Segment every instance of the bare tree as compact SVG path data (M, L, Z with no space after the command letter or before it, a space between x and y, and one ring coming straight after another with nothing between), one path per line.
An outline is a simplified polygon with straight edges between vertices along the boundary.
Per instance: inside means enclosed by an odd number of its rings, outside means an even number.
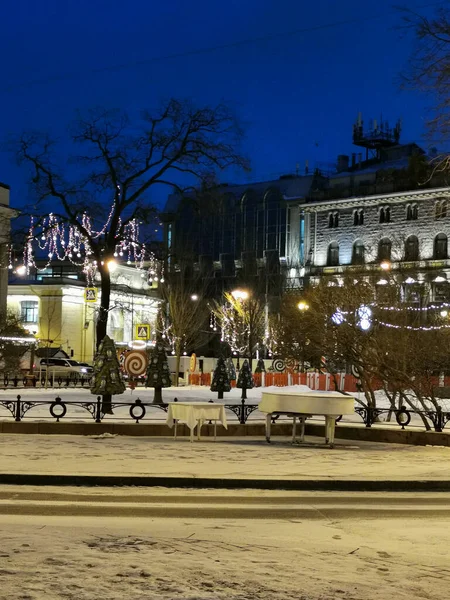
M178 386L178 374L180 370L181 353L193 351L206 341L205 325L209 314L209 310L207 302L207 286L204 279L193 268L193 261L189 261L187 256L182 262L178 262L167 274L164 284L159 285L163 302L159 319L159 330L171 344L174 350L176 359L175 375L175 385Z
M29 166L29 182L43 211L46 199L52 201L52 215L74 227L88 243L92 260L96 261L101 280L101 300L99 317L97 323L97 345L106 334L111 288L108 261L112 259L117 245L126 239L128 228L135 220L146 222L154 210L148 199L148 191L156 185L168 185L182 191L177 182L182 176L193 186L211 179L211 173L232 166L248 168L248 164L238 151L242 132L233 114L223 105L196 108L189 103L171 99L155 112L144 111L137 123L121 110L96 109L79 116L70 130L69 140L73 146L81 146L84 151L71 153L64 164L61 159L64 154L47 134L25 133L15 145L19 163ZM110 207L109 214L105 220L105 207ZM86 221L86 214L90 217L91 228Z
M406 27L413 30L415 38L415 44L407 68L401 75L402 86L406 88L418 90L428 95L432 103L432 116L428 122L428 132L430 140L447 142L450 132L450 13L448 7L440 7L433 18L429 18L414 12L408 9L404 11L404 22ZM433 160L433 173L437 171L446 171L450 166L450 159L448 155L440 155Z
M250 292L243 295L235 296L228 292L224 294L224 302L222 303L216 301L213 310L219 321L224 339L234 351L244 352L248 355L250 370L252 369L252 359L257 345L263 343L264 339L264 332L265 306L260 297L255 293Z

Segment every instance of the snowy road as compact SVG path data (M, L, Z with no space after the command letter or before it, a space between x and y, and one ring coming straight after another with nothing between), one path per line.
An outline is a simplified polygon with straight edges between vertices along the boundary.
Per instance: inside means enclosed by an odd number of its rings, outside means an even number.
M2 600L136 600L141 599L222 600L332 600L339 598L354 600L392 600L439 599L447 597L450 580L450 519L420 519L397 517L388 519L330 518L325 515L320 519L294 518L238 519L231 516L220 519L203 519L199 510L196 517L172 518L119 518L108 515L101 517L14 516L0 515L0 587Z

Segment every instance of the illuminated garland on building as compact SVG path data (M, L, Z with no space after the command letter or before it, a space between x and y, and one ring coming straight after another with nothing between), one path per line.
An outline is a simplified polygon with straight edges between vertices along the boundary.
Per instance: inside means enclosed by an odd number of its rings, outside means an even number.
M113 202L106 221L100 230L95 230L90 217L86 212L82 214L78 225L61 223L52 212L36 226L32 216L23 255L22 275L29 275L31 268L41 272L45 271L55 259L61 261L68 260L74 265L82 268L89 286L93 285L98 268L97 260L92 260L93 252L89 241L98 239L105 234L111 221L115 206ZM148 265L148 282L159 281L164 282L164 265L158 261L153 253L147 253L145 246L139 241L140 235L139 222L135 219L122 226L120 221L118 229L121 233L116 234L117 242L113 254L114 258L120 257L128 265L134 264L137 269L143 270L146 262ZM35 247L46 256L47 261L43 268L39 268L36 263L36 256ZM11 245L9 252L9 270L14 269L13 260L13 250Z

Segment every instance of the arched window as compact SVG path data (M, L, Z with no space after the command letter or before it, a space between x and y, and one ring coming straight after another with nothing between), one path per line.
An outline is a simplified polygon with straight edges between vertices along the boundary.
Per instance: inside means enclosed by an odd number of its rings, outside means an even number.
M339 225L339 213L338 211L334 211L329 213L328 218L328 227L331 228L337 228Z
M405 242L405 261L415 261L419 260L419 242L416 236L412 235L407 238Z
M389 223L391 220L391 215L390 208L389 206L385 206L380 208L379 213L379 222L382 223Z
M360 240L358 240L354 242L352 250L352 264L355 265L360 265L364 264L365 260L365 248L363 242Z
M364 223L364 210L362 209L358 209L353 212L354 219L354 225L356 226L365 224Z
M250 190L243 195L241 202L241 229L240 244L241 251L251 251L255 250L256 240L256 222L257 200L255 193L251 190Z
M328 246L327 261L327 266L338 266L339 264L339 246L337 242L333 242Z
M445 200L440 200L436 202L435 207L435 219L439 219L444 218L447 216L447 201Z
M447 259L448 253L448 240L446 235L442 233L435 236L434 243L434 259Z
M385 238L381 239L378 245L378 259L381 261L387 260L390 261L391 259L391 246L392 248L391 242L388 238Z
M418 218L418 208L417 204L408 204L406 208L406 220L417 220Z

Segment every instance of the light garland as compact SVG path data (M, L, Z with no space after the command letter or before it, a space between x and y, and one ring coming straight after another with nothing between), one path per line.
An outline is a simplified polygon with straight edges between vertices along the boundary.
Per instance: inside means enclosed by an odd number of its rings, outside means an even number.
M93 252L89 241L98 239L106 233L112 219L116 205L114 200L105 223L98 231L94 229L89 215L85 211L81 216L79 222L67 225L59 221L52 212L37 227L32 216L23 253L23 266L25 275L29 275L31 269L35 269L39 272L44 272L55 259L61 261L68 260L77 267L81 267L86 277L87 285L92 287L99 266L96 260L92 260ZM116 234L117 242L113 253L114 257L125 257L125 262L129 265L133 264L138 270L143 270L146 262L148 263L147 277L149 282L164 282L164 265L156 259L154 253L147 253L144 245L139 241L140 235L139 222L135 219L123 226L119 218L119 226ZM48 257L44 267L37 267L34 246ZM10 245L8 270L14 269L13 258L13 249ZM120 185L118 193L120 198Z

